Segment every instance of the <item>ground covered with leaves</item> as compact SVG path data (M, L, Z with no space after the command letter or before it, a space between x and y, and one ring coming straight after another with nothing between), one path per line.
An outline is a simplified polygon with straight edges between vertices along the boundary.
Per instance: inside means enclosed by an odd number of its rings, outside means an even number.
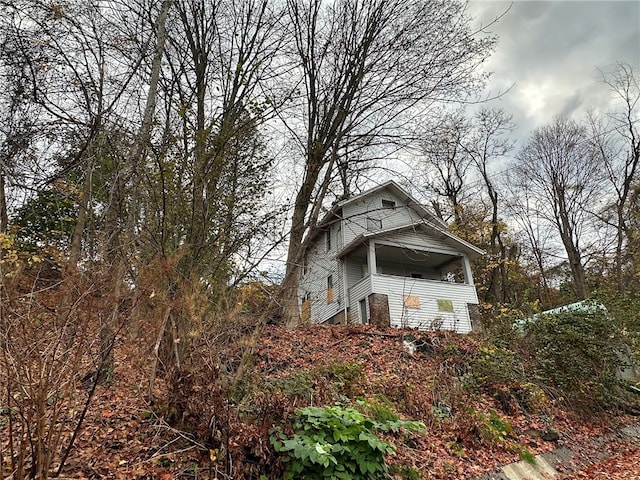
M640 464L638 460L640 453L640 444L636 441L617 441L609 443L592 455L591 460L586 462L586 465L573 472L562 476L562 480L627 480L640 478Z
M589 410L588 414L559 395L532 382L514 381L516 362L504 357L506 353L476 336L381 329L365 326L309 326L293 329L271 326L230 336L213 350L201 349L201 355L188 357L180 372L166 372L156 381L153 402L148 395L148 361L138 353L135 339L120 338L115 350L116 362L111 383L99 387L60 476L67 478L169 479L174 478L282 478L288 466L273 449L274 434L291 435L297 410L302 407L335 405L358 409L369 418L410 420L424 423L424 431L381 432L380 437L395 446L395 452L387 456L388 472L393 478L468 479L493 470L500 466L563 446L574 448L607 431L634 420L621 413ZM622 472L620 465L637 453L637 445L613 450L610 460L581 470L565 478L620 478L596 471ZM76 403L62 413L60 422L76 420L86 394L79 383ZM3 452L7 452L7 423L5 414L1 435ZM5 457L3 474L9 476L8 461Z

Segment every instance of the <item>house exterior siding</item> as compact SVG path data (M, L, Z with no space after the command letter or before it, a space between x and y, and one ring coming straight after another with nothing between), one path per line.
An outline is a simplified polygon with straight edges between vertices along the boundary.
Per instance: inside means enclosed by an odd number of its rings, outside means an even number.
M364 278L363 268L363 264L366 265L366 259L363 261L357 259L347 258L344 262L346 266L346 281L348 286L353 286L363 278Z
M374 293L386 309L387 301L392 326L425 329L446 329L466 333L472 329L467 305L479 302L469 266L470 256L482 254L480 250L450 234L444 232L442 224L391 181L356 197L336 204L320 223L321 230L311 242L306 254L306 270L300 278L298 293L302 312L311 322L320 323L341 318L353 323L366 322L370 317L369 297ZM332 295L327 295L329 275L333 286ZM327 252L327 232L331 236L330 248ZM460 283L443 281L446 278Z
M364 198L351 204L345 205L342 212L342 217L344 225L344 241L346 245L363 232L368 231L367 224L367 218L372 218L381 222L381 229L388 229L421 221L421 217L406 205L396 196L388 192L384 191L373 194L369 197ZM384 208L382 204L383 199L395 202L396 208Z
M325 234L319 236L312 244L305 255L306 275L304 271L298 286L298 297L302 303L305 298L309 298L311 306L309 320L314 323L323 322L337 314L344 308L344 285L344 278L340 271L340 263L336 258L336 254L343 245L340 230L335 224L328 227L326 231L331 235L331 247L328 252ZM333 293L331 301L328 301L327 290L327 284L329 275L333 280Z
M445 241L436 237L437 236L414 230L412 230L394 233L393 238L385 238L386 242L407 246L414 246L422 248L428 247L432 252L435 249L448 252L455 253L455 250Z
M369 311L368 296L372 290L372 278L369 276L362 279L350 289L350 299L351 299L348 318L351 323L366 323L366 319L362 319L359 307L360 301L365 301L367 312Z
M381 274L372 276L372 292L377 293L386 293L388 297L392 326L434 330L440 329L447 330L454 330L460 333L467 333L471 331L471 323L467 307L468 303L479 303L474 285L458 284L420 279L404 278ZM438 300L451 300L453 312L439 311ZM419 303L418 307L405 306L405 300L407 296L416 297Z

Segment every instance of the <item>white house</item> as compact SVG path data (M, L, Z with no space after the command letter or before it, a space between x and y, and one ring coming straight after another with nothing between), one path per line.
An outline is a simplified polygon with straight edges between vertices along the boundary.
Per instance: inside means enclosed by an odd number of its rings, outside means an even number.
M469 305L477 304L478 300L469 262L484 252L447 231L445 224L433 215L392 180L352 198L336 203L320 222L318 234L311 239L300 271L299 292L301 317L305 321L339 323L366 323L425 329L445 329L465 333L471 331Z

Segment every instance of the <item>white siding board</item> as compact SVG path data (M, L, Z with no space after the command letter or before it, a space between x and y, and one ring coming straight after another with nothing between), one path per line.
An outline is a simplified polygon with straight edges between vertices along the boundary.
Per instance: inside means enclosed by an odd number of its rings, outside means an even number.
M368 297L372 290L372 277L368 276L353 286L349 291L350 303L349 321L352 323L361 323L359 307L359 301L364 299L366 303L368 312Z
M335 257L338 247L336 239L336 225L331 226L332 241L331 250L326 252L325 235L319 235L312 244L307 253L307 274L300 279L298 290L298 301L300 306L303 296L308 292L311 297L311 313L310 322L315 323L320 323L337 314L344 306L344 291L343 274L340 262ZM327 304L327 279L329 275L333 276L334 301Z
M410 224L421 221L421 217L417 213L388 191L378 192L354 202L346 205L343 208L344 240L346 245L360 234L367 232L367 218L372 218L381 220L382 224L382 229L388 229ZM382 199L394 201L396 204L396 208L382 208Z
M358 282L364 277L362 268L363 264L362 261L350 258L346 258L346 266L347 286L350 287L354 285Z
M471 324L467 307L467 303L478 303L475 287L470 285L406 278L402 278L386 275L374 275L372 288L374 292L387 294L392 326L425 329L429 329L436 323L443 322L438 328L465 333L471 332ZM418 296L420 303L420 308L404 308L404 295ZM437 299L452 300L454 312L444 312L438 311Z

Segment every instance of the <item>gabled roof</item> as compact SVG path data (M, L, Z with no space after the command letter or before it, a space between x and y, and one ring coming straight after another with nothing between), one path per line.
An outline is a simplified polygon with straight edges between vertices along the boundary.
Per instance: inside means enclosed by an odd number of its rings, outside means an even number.
M456 250L466 254L472 260L486 253L482 250L449 232L444 228L427 221L424 221L383 230L363 233L356 237L337 253L336 257L341 258L353 251L371 239L380 238L395 233L411 229L420 228L429 232L436 232L440 238L446 241Z
M393 180L388 181L361 193L353 197L335 203L318 224L318 227L322 227L330 223L334 220L339 217L338 212L346 205L357 202L382 190L388 190L404 202L407 206L415 211L422 218L436 225L446 228L444 222L435 216L413 197L402 188Z

